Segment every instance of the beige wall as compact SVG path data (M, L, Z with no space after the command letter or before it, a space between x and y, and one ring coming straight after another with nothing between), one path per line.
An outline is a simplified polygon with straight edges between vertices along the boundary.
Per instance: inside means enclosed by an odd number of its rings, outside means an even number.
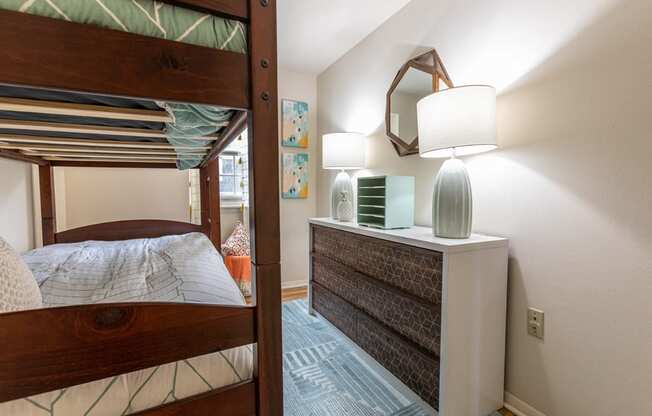
M230 236L234 229L238 221L242 222L245 226L245 227L249 228L249 216L248 218L249 212L247 207L243 214L239 208L228 208L222 207L220 219L221 223L221 238L223 242Z
M136 219L161 219L188 222L189 215L188 173L170 169L132 169L98 168L64 168L66 224L57 226L60 231L103 222ZM61 176L57 176L56 191L61 194ZM61 209L61 204L56 208Z
M189 217L188 173L167 169L105 169L83 168L55 168L55 177L57 204L57 227L59 231L102 222L133 219L163 219L187 222ZM222 208L221 212L221 229L222 241L226 240L237 222L243 219L239 208ZM36 238L40 241L40 217L36 217ZM247 225L248 210L245 210L245 225ZM34 198L38 203L39 195L35 192Z
M279 117L281 117L280 110L280 99L291 99L307 102L309 106L310 134L309 149L284 148L279 145L280 155L284 152L300 153L309 152L309 168L310 172L309 195L308 199L281 199L280 206L281 232L281 253L282 279L284 287L306 285L308 278L308 230L307 219L316 215L317 187L317 177L321 164L317 159L317 82L315 76L279 69ZM282 169L280 164L278 169Z
M652 64L652 3L646 0L616 1L607 0L551 1L492 0L487 2L415 0L341 59L318 78L320 133L347 130L368 132L368 172L415 175L417 182L417 223L429 226L432 188L439 163L414 157L398 158L384 136L384 97L396 72L406 59L429 47L437 47L455 84L487 83L499 86L498 119L500 150L466 159L474 189L475 231L510 237L509 297L506 389L547 416L633 414L640 415L652 413L652 324L652 214L652 139L650 68ZM530 305L546 311L546 338L542 343L526 334L526 307ZM330 174L320 170L318 206L319 215L328 215Z
M32 171L31 165L27 163L0 158L0 236L18 251L24 251L34 247L33 214L32 181Z

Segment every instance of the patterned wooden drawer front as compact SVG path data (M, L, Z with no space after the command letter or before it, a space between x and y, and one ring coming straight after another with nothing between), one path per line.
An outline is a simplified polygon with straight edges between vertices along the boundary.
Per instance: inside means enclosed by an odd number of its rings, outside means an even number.
M319 255L313 255L311 260L313 269L312 280L354 305L358 305L361 297L359 279L354 276L356 274L352 269L326 257Z
M356 268L357 263L356 256L357 246L358 242L353 238L351 238L352 234L330 228L317 226L313 226L313 250L314 252L328 257L350 267Z
M439 362L434 356L430 357L394 335L393 333L364 314L359 314L358 319L358 328L356 342L368 353L438 411L439 393Z
M390 327L399 333L432 352L438 356L440 343L440 319L441 305L430 304L422 299L407 295L392 287L383 285L371 278L365 276L344 265L321 255L316 254L312 256L313 276L313 281L319 284Z
M357 252L357 268L366 274L400 288L416 296L420 297L436 304L441 304L442 282L442 257L441 253L431 251L367 237L359 237L360 243Z
M357 316L359 313L354 307L328 290L313 282L312 287L313 294L312 299L313 308L323 316L336 327L350 338L355 340L357 328Z
M441 253L418 248L320 226L313 226L313 250L317 253L324 255L367 275L383 281L424 299L436 304L441 304L443 258Z
M376 284L372 279L366 278L359 281L360 292L359 301L357 305L369 315L438 356L440 347L440 339L441 305L433 305L420 300L402 294L389 288Z

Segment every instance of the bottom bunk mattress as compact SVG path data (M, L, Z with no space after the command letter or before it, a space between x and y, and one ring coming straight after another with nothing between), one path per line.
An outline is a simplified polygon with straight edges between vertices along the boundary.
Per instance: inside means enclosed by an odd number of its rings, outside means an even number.
M245 305L244 298L225 267L221 257L204 234L192 233L187 235L113 242L89 242L54 245L24 253L23 257L39 284L43 297L44 308L77 304L147 301L185 302L230 305ZM253 346L243 346L228 350L163 365L60 390L0 404L0 415L23 416L105 416L126 415L250 379L253 373Z

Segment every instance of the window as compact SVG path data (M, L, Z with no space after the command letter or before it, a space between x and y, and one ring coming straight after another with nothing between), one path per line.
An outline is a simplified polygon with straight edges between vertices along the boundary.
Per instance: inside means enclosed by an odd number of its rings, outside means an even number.
M248 139L246 130L242 135L232 142L219 156L219 185L221 200L235 201L247 203L248 199Z
M242 135L231 143L219 156L219 184L221 204L222 208L239 208L248 205L249 196L248 191L249 187L248 182L248 140L247 131L245 130ZM199 169L194 169L189 171L190 217L191 223L196 224L201 224L200 182Z
M242 176L239 162L240 156L238 153L225 152L219 155L219 186L221 199L241 199L240 185Z

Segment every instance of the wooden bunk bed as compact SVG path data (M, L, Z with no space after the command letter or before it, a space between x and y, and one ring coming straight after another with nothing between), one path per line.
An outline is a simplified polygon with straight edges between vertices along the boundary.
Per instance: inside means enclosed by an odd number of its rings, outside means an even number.
M175 168L183 154L162 141L159 131L78 123L54 123L7 117L0 119L0 128L11 132L0 134L0 156L39 165L43 245L94 240L112 241L200 232L206 234L218 248L220 244L218 154L247 127L249 135L250 221L254 305L247 308L194 304L138 303L80 305L0 314L0 403L244 345L254 344L254 379L137 413L141 415L282 415L282 400L280 276L277 125L276 4L274 0L165 0L167 4L245 23L248 53L239 53L0 9L0 85L158 101L218 106L233 110L229 123L216 134L205 138L206 145L188 152L201 154L201 225L157 220L126 221L94 225L57 233L56 227L53 169L60 166L101 167ZM29 113L165 122L166 112L0 96L0 110L10 114ZM68 135L91 135L96 138L72 138Z

